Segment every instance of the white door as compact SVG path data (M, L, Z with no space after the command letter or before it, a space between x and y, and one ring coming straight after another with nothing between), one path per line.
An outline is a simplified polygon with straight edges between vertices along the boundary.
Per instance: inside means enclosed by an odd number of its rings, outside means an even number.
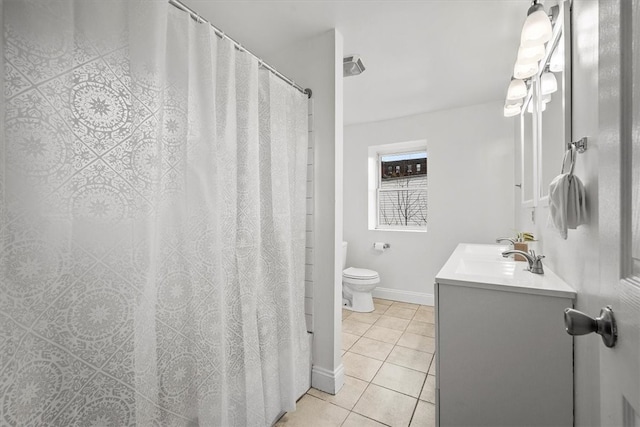
M602 305L611 305L617 322L618 340L614 348L600 347L601 426L640 426L640 55L640 0L600 0L599 5L599 134L597 140L600 166L599 177L599 208L601 289L600 294Z

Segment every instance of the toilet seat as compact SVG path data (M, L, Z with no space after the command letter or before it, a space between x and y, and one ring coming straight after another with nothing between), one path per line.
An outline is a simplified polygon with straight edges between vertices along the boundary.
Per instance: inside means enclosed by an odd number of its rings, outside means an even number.
M358 290L365 290L361 287L368 285L374 285L380 282L379 274L375 271L366 269L350 267L343 271L342 279L343 283L351 285Z
M375 279L380 277L377 272L372 270L361 268L349 267L343 271L343 277L353 279Z

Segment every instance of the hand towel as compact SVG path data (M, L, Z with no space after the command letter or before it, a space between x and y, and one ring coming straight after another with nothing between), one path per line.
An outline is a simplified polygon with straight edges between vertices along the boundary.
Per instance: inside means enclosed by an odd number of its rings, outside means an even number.
M549 219L558 231L563 239L567 240L567 229L574 229L587 222L586 197L584 186L579 178L573 174L576 154L577 154L573 148L566 151L562 163L561 174L556 177L551 183L549 189L549 206L550 210ZM568 160L570 160L569 173L563 173Z
M566 240L568 236L567 229L575 229L580 225L587 223L586 194L584 186L579 178L574 175L568 174L560 174L551 183L549 189L549 203L550 219L562 238Z
M563 239L567 239L567 211L569 192L570 174L566 173L559 175L552 180L549 189L549 205L550 219L555 227L558 231Z
M575 229L580 225L587 223L586 202L586 194L583 183L581 181L578 177L573 175L569 180L569 188L567 204L567 227L570 229Z

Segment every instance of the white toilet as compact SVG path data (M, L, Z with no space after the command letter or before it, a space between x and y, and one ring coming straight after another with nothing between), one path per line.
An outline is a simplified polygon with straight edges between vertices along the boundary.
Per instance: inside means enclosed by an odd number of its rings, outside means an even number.
M372 292L377 286L380 281L378 272L371 270L360 268L350 267L345 269L348 243L343 241L343 272L342 276L343 288L343 307L350 310L358 312L370 312L374 311L374 306L372 296Z

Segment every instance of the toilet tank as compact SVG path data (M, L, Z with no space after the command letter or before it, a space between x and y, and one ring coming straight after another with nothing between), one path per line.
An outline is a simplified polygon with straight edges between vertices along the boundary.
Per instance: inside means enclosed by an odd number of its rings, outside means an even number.
M346 267L346 263L347 249L348 243L344 241L342 243L342 269L344 270Z

